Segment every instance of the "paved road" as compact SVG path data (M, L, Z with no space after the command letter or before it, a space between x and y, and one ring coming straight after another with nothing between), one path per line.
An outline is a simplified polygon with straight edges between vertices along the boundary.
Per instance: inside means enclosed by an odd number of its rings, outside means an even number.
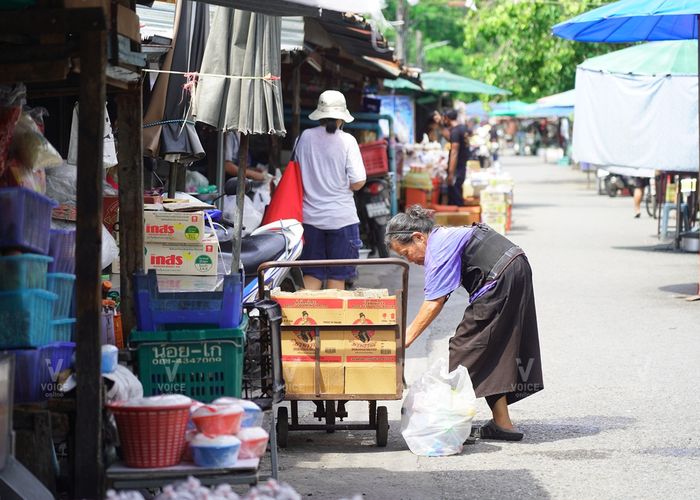
M645 216L633 220L631 197L613 199L598 195L594 185L587 185L585 174L563 167L542 164L537 158L504 158L503 166L516 180L513 230L508 237L525 249L533 266L546 390L511 407L512 419L527 435L522 443L479 442L459 456L439 458L417 457L409 452L399 432L400 401L388 403L391 428L388 448L376 449L371 432L291 433L289 448L281 453L281 476L307 497L338 499L356 494L372 499L493 498L700 498L700 445L698 415L700 408L700 302L685 302L684 295L695 294L698 278L698 255L664 251L656 237L656 221ZM462 314L466 296L461 290L453 295L441 316L409 351L405 376L410 385L431 361L447 356L447 342ZM422 280L421 268L411 270L409 317L413 316L421 300ZM363 285L395 287L395 274L363 273ZM366 420L366 403L351 403L351 420ZM486 404L480 400L476 423L490 418Z

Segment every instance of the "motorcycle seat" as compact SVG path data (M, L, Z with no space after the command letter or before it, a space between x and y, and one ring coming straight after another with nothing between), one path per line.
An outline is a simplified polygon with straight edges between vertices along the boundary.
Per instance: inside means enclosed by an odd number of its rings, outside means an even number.
M266 234L252 235L243 238L241 248L241 259L245 273L245 285L257 278L257 271L260 264L267 261L273 261L282 256L286 248L286 239L284 235L277 233L264 233Z

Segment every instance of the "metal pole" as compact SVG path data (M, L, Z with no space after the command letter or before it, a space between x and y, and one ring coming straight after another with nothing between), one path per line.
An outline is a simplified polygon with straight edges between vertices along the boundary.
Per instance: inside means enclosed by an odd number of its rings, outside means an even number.
M239 263L241 253L243 222L243 215L245 191L245 178L248 158L249 138L248 134L241 133L239 153L239 161L237 179L237 191L236 195L237 203L237 218L234 229L235 233L235 238L232 265L232 273L241 267Z
M222 128L217 131L217 142L216 165L216 178L217 188L220 195L224 195L225 175L225 161L224 156L225 132ZM216 202L218 209L223 211L224 207L224 196L221 196Z

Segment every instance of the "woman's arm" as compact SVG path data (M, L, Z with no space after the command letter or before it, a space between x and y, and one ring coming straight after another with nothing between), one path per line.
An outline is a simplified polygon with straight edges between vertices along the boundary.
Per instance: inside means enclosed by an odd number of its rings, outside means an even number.
M425 300L422 304L417 315L413 321L408 327L406 333L406 341L405 346L409 347L422 333L440 313L448 297L443 297L435 300Z

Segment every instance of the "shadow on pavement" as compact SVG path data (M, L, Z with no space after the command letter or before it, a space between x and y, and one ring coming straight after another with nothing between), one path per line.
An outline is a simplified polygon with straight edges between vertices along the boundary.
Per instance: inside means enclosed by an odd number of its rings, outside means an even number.
M661 244L646 246L614 246L610 249L617 250L629 250L634 251L657 252L671 252L680 254L685 252L678 250L673 249L672 243L665 243Z
M689 283L687 284L677 284L664 286L659 288L660 291L669 292L669 293L685 295L695 295L698 291L698 283Z
M637 420L629 417L599 416L583 416L585 417L567 418L544 421L520 421L515 424L526 435L522 443L545 443L591 436L607 431L625 429Z

